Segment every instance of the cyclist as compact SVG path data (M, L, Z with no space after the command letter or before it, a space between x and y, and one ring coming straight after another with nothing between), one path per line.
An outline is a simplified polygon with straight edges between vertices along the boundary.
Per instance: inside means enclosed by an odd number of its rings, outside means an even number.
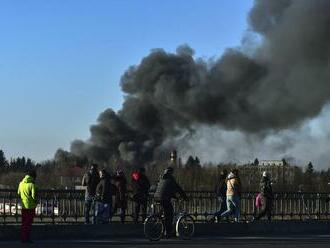
M168 238L174 235L173 228L173 222L172 224L174 211L171 201L172 198L176 198L176 194L179 194L181 198L185 199L183 200L189 200L188 199L185 193L182 189L178 184L173 176L174 171L173 167L168 167L161 176L158 183L155 194L154 196L157 201L159 201L164 211L165 223L165 228L166 232L165 237Z

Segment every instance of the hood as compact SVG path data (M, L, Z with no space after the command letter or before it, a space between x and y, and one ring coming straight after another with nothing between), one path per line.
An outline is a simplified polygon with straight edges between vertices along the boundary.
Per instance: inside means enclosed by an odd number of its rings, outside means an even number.
M133 172L132 174L132 178L134 181L138 181L141 177L141 174L138 172Z
M163 179L168 179L174 176L171 175L173 174L167 173L165 174L164 174L160 177Z
M25 183L33 183L34 181L34 180L31 176L27 175L23 178L22 182Z
M227 177L227 179L230 179L235 178L235 175L231 172L230 172Z

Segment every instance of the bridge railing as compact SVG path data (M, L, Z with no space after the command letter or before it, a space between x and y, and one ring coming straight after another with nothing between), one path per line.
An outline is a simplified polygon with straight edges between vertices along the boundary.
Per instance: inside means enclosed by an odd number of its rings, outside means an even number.
M40 190L38 193L38 204L36 210L35 222L40 223L84 223L84 190ZM330 220L330 195L327 193L313 193L291 192L275 193L273 205L273 218L277 220ZM220 208L219 203L213 192L209 191L188 191L187 194L190 200L184 203L186 211L192 215L197 222L204 222L216 211ZM21 220L21 203L16 190L6 189L0 189L0 224L19 223ZM241 198L241 220L248 220L252 218L255 208L254 204L256 192L244 192ZM126 219L128 222L132 221L132 217L134 206L129 193L128 198L128 206L126 212ZM115 213L112 219L114 221L119 221L118 215ZM178 203L174 202L175 210ZM152 202L152 196L148 201Z

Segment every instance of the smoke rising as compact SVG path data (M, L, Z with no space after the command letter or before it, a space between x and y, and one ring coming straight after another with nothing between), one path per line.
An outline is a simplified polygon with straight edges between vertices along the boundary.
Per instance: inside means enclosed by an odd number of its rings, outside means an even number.
M204 126L198 127L196 133L191 137L183 142L177 142L180 153L186 159L189 155L198 156L203 162L217 162L243 164L254 161L255 157L260 160L269 159L279 160L285 158L290 164L306 166L311 161L313 161L313 165L319 169L326 169L330 167L329 138L330 140L330 128L328 124L330 120L330 105L328 104L323 109L320 115L316 118L305 122L298 128L293 128L272 132L268 132L267 135L252 133L245 133L241 131L233 131L223 130L216 127Z
M75 140L71 146L71 152L78 156L84 156L97 161L108 161L114 158L119 158L134 163L151 160L156 149L187 132L192 133L200 128L210 126L241 135L242 140L266 140L274 134L297 128L305 121L318 115L330 97L330 1L326 0L275 0L256 0L249 16L250 29L259 36L261 41L255 47L254 51L245 52L246 47L227 49L217 61L209 62L199 58L195 58L193 49L186 45L178 47L176 53L169 53L161 49L152 50L138 65L130 67L123 75L120 82L125 98L122 109L116 113L109 109L100 114L97 124L90 127L91 137L86 141ZM242 153L253 153L254 149L246 147ZM241 156L226 150L226 156ZM284 135L288 140L285 144L295 140L289 135ZM279 149L285 149L286 146L279 144ZM205 143L204 151L210 146ZM227 138L222 144L230 142ZM205 128L198 133L205 133Z

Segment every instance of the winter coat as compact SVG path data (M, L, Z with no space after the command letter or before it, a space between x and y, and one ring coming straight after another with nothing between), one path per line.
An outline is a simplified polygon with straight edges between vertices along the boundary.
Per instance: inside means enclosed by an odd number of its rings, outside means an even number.
M37 202L37 190L35 185L34 180L31 176L27 175L26 175L20 183L18 189L18 194L21 198L22 204L22 208L25 209L32 209L36 208Z
M155 199L163 201L170 201L172 197L174 199L176 194L179 193L182 198L187 199L187 197L185 193L182 189L177 183L173 176L170 174L164 174L160 179L157 186L156 191L154 195Z
M216 196L220 196L222 197L226 196L227 187L226 182L226 178L219 178L218 182L215 188L215 192Z
M270 199L273 198L273 194L272 187L270 179L266 177L262 177L260 184L260 192L263 197L270 198Z
M96 170L91 170L85 174L82 181L82 186L87 186L86 191L86 195L93 196L97 195L96 194L96 188L100 180L99 176Z
M112 201L112 190L110 178L108 176L104 176L106 177L101 178L96 188L96 197L97 201L99 201L103 203L111 203Z
M113 179L114 185L116 186L115 201L115 207L118 208L127 208L127 181L125 177L123 176L115 176Z
M241 186L239 178L234 175L233 173L229 173L228 177L227 178L227 190L226 195L229 196L233 196L235 195L240 196L241 194Z
M133 172L132 175L131 185L132 189L133 199L136 200L143 199L147 198L149 191L150 187L150 183L147 177L139 172Z

